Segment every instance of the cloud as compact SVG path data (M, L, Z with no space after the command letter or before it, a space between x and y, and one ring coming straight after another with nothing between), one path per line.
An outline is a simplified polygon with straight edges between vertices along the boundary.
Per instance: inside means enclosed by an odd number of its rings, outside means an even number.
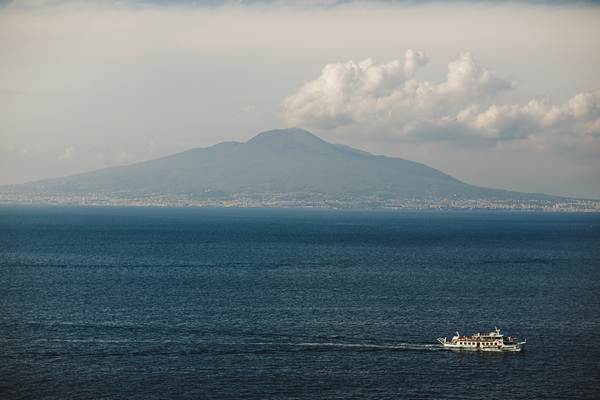
M346 63L328 64L323 68L321 76L315 80L307 83L295 94L285 99L282 104L285 119L293 125L302 125L317 126L327 129L383 118L393 110L393 105L408 101L403 89L407 86L407 80L416 70L428 61L423 52L409 50L406 54L406 59L404 63L396 60L383 64L371 59L367 59L358 63L351 61Z
M459 112L456 117L447 120L447 124L457 137L459 133L468 138L482 138L495 141L527 140L532 148L538 150L564 150L578 148L582 150L589 150L600 144L600 90L577 94L566 103L559 105L552 105L549 97L532 99L527 104L498 105L494 104L478 113L477 105L473 105ZM438 123L438 134L443 139L442 125Z
M412 77L416 70L424 66L429 62L429 58L423 51L419 50L414 50L410 49L405 52L405 61L403 70L406 76L410 76Z
M517 88L518 82L515 80L499 78L495 72L475 60L471 52L461 52L457 59L449 63L447 77L447 81L437 86L436 91L437 96L441 99L460 101L465 102L487 100L493 98L500 93L504 91L509 91Z
M121 152L115 156L115 163L118 165L128 165L134 162L134 156L128 152L127 151L123 151Z
M57 159L61 160L72 160L75 152L75 147L72 146L66 149L64 154Z
M500 78L491 70L476 61L471 53L467 52L462 53L448 65L447 81L438 85L429 81L418 82L413 75L430 60L422 50L407 50L404 62L395 60L382 64L370 58L357 63L352 61L346 63L330 64L325 66L320 77L307 83L295 94L284 99L281 105L285 118L290 124L331 129L346 125L370 123L391 123L405 127L404 132L409 134L415 130L411 125L420 120L438 117L449 117L451 112L458 106L492 99L501 92L515 89L518 85L517 81Z
M476 60L471 52L462 52L448 66L446 81L438 84L430 81L417 81L413 75L430 60L423 51L408 50L404 62L396 60L382 64L370 59L362 61L326 65L319 77L303 85L298 92L284 99L281 105L283 116L290 125L330 130L359 130L392 137L397 140L422 141L447 141L492 144L502 141L528 140L535 149L575 147L597 145L600 133L600 90L580 93L562 105L551 105L549 97L535 98L524 104L501 105L493 102L502 93L518 89L519 83L516 79L499 77L494 71Z

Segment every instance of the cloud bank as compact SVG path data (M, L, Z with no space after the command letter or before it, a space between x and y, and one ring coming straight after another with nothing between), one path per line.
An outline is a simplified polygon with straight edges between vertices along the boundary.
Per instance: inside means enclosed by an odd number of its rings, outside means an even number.
M404 61L394 60L383 64L371 59L326 65L318 78L303 85L298 92L284 99L281 105L282 115L290 125L329 130L358 130L403 141L444 141L476 143L488 145L502 141L527 140L532 148L597 146L600 133L600 90L577 94L564 104L552 105L550 97L535 98L524 104L503 105L494 103L500 94L517 89L521 85L517 79L499 77L494 71L481 63L469 52L462 52L448 66L446 82L418 81L415 76L430 60L423 51L407 50Z

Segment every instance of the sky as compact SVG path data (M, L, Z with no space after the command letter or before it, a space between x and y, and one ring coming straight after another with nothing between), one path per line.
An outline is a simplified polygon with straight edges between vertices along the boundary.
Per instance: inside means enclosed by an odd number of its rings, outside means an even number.
M264 130L291 127L303 128L329 142L349 145L372 153L424 163L472 185L572 197L600 198L600 1L531 1L527 2L435 1L122 1L0 0L0 185L33 181L139 162L226 141L245 142Z

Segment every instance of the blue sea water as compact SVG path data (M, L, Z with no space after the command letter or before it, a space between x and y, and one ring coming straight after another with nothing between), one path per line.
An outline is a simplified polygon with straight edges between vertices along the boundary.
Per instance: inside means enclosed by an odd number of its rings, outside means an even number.
M208 399L355 399L359 398L522 399L597 398L600 391L600 214L356 211L325 210L1 206L0 211L0 393L2 399L148 399L181 398ZM443 350L435 338L493 329L496 325L506 333L527 340L526 351L519 353L480 353Z

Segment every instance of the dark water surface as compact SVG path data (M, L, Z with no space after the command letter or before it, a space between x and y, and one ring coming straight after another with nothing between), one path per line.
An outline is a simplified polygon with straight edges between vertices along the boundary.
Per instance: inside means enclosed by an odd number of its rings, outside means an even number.
M0 215L0 399L198 398L213 399L483 398L487 399L596 398L600 390L600 214L579 214L345 211L321 210L141 208L1 206ZM526 352L493 354L447 351L439 347L435 338L492 329L496 325L506 333L527 339Z

